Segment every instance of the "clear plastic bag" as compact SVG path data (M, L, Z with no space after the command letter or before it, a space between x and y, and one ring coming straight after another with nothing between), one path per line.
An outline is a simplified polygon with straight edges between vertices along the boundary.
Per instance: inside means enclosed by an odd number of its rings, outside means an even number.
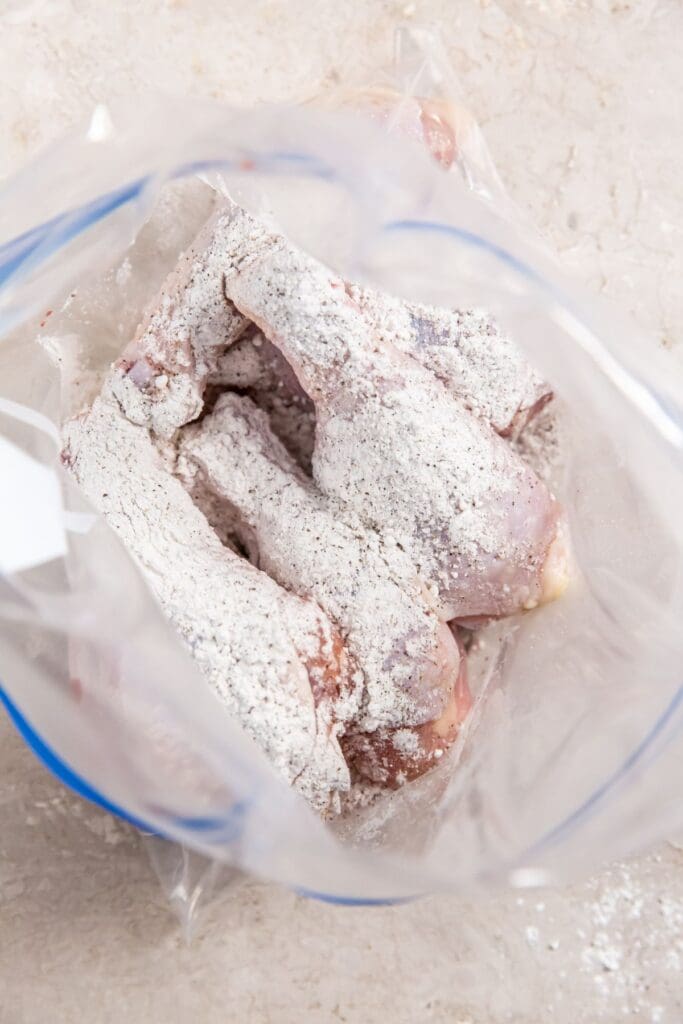
M683 827L681 788L682 652L683 422L680 398L652 345L616 314L569 283L531 235L504 194L473 121L464 117L451 173L444 173L417 143L338 106L233 111L201 101L138 101L125 107L96 109L91 119L7 183L0 193L0 616L2 701L20 730L46 764L77 791L148 830L215 860L338 902L392 901L446 888L469 893L501 884L532 885L568 878L605 858L624 854ZM436 305L480 306L494 313L553 385L561 400L566 456L555 490L569 512L578 571L572 590L558 603L506 625L479 655L473 715L457 744L439 768L343 824L324 824L283 782L210 692L113 532L89 508L59 464L58 426L95 388L99 374L132 334L142 309L211 206L210 186L227 189L241 204L276 219L286 234L346 277ZM435 50L427 57L415 36L403 39L401 97L454 88ZM156 860L168 882L181 867L157 851ZM67 368L73 389L63 387L49 348Z

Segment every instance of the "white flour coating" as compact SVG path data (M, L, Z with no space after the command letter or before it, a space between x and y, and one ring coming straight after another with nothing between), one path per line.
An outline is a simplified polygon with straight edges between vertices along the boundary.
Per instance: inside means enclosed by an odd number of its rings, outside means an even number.
M452 394L477 416L487 421L500 435L517 434L551 396L551 391L511 339L502 332L489 314L483 311L450 310L409 303L381 292L351 284L346 287L349 295L362 311L379 338L414 358L435 374Z
M323 812L336 807L351 782L342 749L361 775L390 786L420 775L451 745L470 703L457 644L440 618L510 613L544 598L546 558L558 530L558 508L536 476L476 415L503 418L502 388L485 371L476 344L469 356L471 390L480 385L479 406L452 386L450 395L435 375L399 349L400 321L361 308L326 269L232 205L213 217L165 284L158 304L114 367L89 416L67 428L67 459L85 490L108 517L144 569L156 594L214 688L284 774ZM396 302L423 348L433 347L438 311L422 310L421 328L412 312ZM512 434L533 407L517 394L504 410ZM204 420L181 431L180 458L173 464L178 430L205 412ZM245 552L275 579L268 578L233 552ZM343 630L340 636L310 598L314 597ZM274 579L294 589L305 602L280 589ZM299 467L309 470L311 466L323 495ZM451 346L462 354L467 348L460 336ZM190 494L170 474L175 467ZM217 398L226 386L241 391Z
M293 371L279 350L258 331L241 339L220 356L216 369L209 378L208 384L245 392L268 416L270 427L299 465L310 475L315 435L315 410L312 402L300 385Z
M149 314L138 330L135 339L127 346L112 373L112 391L128 419L137 424L148 426L162 438L170 437L179 426L196 418L202 411L204 387L222 351L246 330L248 323L226 298L222 287L221 252L216 247L211 218L198 236L192 248L181 256L176 269L167 279Z
M552 487L561 476L566 465L566 439L561 417L561 411L555 398L528 425L514 443L515 449L521 457L545 483Z
M278 349L270 343L259 330L252 326L243 337L218 357L215 368L209 376L208 383L225 388L241 390L253 389L260 391L274 389L281 385L290 393L305 397L305 393L301 388L293 372Z
M457 403L427 369L376 337L340 282L323 266L259 224L244 211L231 207L215 219L216 245L222 255L225 293L282 351L316 405L317 418L313 473L322 490L348 504L368 523L391 537L410 555L420 576L439 598L443 617L508 614L555 595L566 583L566 570L562 557L548 556L557 532L559 509L542 483L492 430ZM544 578L546 563L552 566L552 578Z
M420 748L419 739L417 735L412 730L400 728L395 730L392 736L392 741L395 748L398 752L407 755L414 755L418 753Z
M106 385L87 416L66 423L64 460L96 507L100 509L141 567L162 608L177 629L214 691L270 758L276 768L322 812L337 803L338 793L349 788L349 774L338 744L339 724L354 704L346 684L348 669L342 645L325 616L315 604L287 593L272 580L224 547L178 481L166 471L147 431L123 418Z
M259 566L275 579L302 595L311 595L341 628L348 648L363 671L366 689L362 715L355 727L369 732L381 726L418 725L439 717L446 707L459 669L458 647L448 627L439 621L405 554L319 493L270 431L266 416L248 398L229 393L220 397L212 413L182 431L178 468L182 476L194 472L215 495L236 508L254 537Z
M461 654L459 671L456 679L451 679L448 700L438 718L409 729L380 727L374 733L362 733L351 727L342 739L342 747L355 779L365 779L377 784L395 787L420 777L432 768L454 744L460 732L460 728L471 708L471 701L465 652L458 638L457 643Z
M252 550L246 542L244 527L238 514L224 501L219 500L196 474L194 478L186 477L182 482L197 507L202 513L222 543L236 554L241 555L246 551L250 561L255 564L255 559L252 555Z

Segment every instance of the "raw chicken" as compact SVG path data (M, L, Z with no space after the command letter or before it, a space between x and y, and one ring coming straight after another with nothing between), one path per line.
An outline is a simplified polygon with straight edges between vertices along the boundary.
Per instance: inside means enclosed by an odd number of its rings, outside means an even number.
M443 382L447 390L475 415L489 422L495 431L503 436L517 437L521 431L552 397L552 390L528 363L514 342L499 329L492 317L481 311L449 310L406 302L380 292L355 285L347 285L348 294L369 322L377 337L417 360Z
M435 720L416 727L380 728L372 732L358 731L352 726L342 738L342 748L354 775L379 785L397 787L422 775L436 765L454 742L471 708L471 699L467 679L467 663L464 649L458 639L461 656L459 673L450 693L449 701L439 717Z
M169 438L179 426L196 418L202 410L204 388L223 351L243 334L249 324L225 296L222 286L222 255L210 220L165 282L148 315L114 367L111 376L111 390L125 416L133 423L148 426L162 438Z
M447 101L400 94L391 89L373 88L349 92L344 95L342 104L363 112L388 129L415 139L426 146L429 152L442 167L449 169L457 159L459 145L464 141L473 124L472 118L465 109Z
M252 331L224 352L209 380L209 385L238 391L247 395L268 415L270 427L299 465L310 475L315 433L315 410L313 404L279 350L259 332Z
M403 725L421 725L443 715L450 701L460 662L458 647L447 625L439 620L406 555L335 502L321 495L270 430L266 415L247 398L228 393L219 398L213 411L198 424L184 428L179 449L179 471L192 489L197 479L241 516L256 549L259 566L276 580L301 595L310 595L341 628L347 647L364 676L365 690L360 719L364 730Z
M282 352L315 404L317 417L313 472L320 489L351 507L369 525L394 540L410 557L424 584L435 594L442 618L507 615L553 598L563 591L568 578L566 541L560 509L541 481L490 428L466 410L429 371L376 336L340 281L319 263L233 205L215 220L213 245L221 252L225 294Z
M284 777L323 812L334 806L339 794L349 788L349 773L339 746L339 734L358 708L359 683L338 631L315 603L288 593L266 575L224 547L180 483L167 471L145 428L133 424L122 415L108 381L89 413L66 424L64 459L88 497L103 514L136 559L167 616L176 627L214 691L258 743Z
M436 763L452 744L470 707L465 655L451 620L473 624L533 607L560 594L568 580L567 536L561 510L545 486L501 435L514 437L550 396L549 390L485 314L451 312L407 303L346 283L232 203L212 218L162 289L161 298L111 372L91 412L66 426L65 461L137 559L165 611L189 647L212 686L284 775L325 814L351 784L347 758L356 776L390 787L418 777ZM420 105L420 130L443 163L452 160L438 114Z

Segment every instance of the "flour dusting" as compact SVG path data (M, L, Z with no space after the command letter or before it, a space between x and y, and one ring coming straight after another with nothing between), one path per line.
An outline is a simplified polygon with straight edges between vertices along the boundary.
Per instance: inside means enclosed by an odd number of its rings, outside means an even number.
M312 602L299 599L281 589L275 582L224 547L179 482L166 471L145 429L124 418L107 385L87 416L72 421L65 426L65 459L87 496L101 510L139 564L159 602L185 642L214 691L267 754L277 769L321 810L336 804L336 795L349 787L349 774L337 740L349 687L346 655L327 619ZM337 682L337 691L325 696L332 676ZM314 701L315 689L324 696Z
M347 292L372 325L379 338L414 358L428 369L474 414L487 422L501 435L517 434L551 397L551 391L511 339L503 333L490 315L482 310L451 310L409 303L386 294L354 285L347 285Z
M437 594L445 617L511 613L543 599L545 562L557 531L559 510L542 483L509 446L455 400L429 371L378 338L340 282L323 266L257 222L244 211L231 207L216 219L215 231L220 236L226 294L282 351L316 406L317 418L313 473L321 489L349 506L373 528L390 533L411 558L425 584Z
M115 363L89 412L66 426L64 458L85 491L123 539L215 692L270 757L277 769L323 813L338 811L354 777L391 787L416 779L439 763L455 742L471 706L464 648L453 617L472 622L532 607L549 598L563 573L559 508L535 470L551 432L545 421L525 448L516 436L548 398L547 388L485 316L417 307L345 283L231 202L213 215L168 278L132 341Z
M228 393L219 398L215 408L199 425L185 428L181 441L179 466L181 473L190 465L216 497L234 507L248 528L258 551L258 564L275 579L302 595L311 595L341 628L349 650L364 673L366 692L359 728L369 732L381 725L419 725L441 715L458 669L459 655L453 638L434 612L405 554L332 500L321 495L270 431L266 416L249 399Z

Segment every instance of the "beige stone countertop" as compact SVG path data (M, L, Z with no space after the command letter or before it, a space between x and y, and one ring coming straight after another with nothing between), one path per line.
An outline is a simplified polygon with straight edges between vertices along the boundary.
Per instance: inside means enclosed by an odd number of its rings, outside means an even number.
M475 904L441 896L402 907L343 909L305 900L277 887L236 879L202 909L188 944L154 875L144 844L133 830L64 791L33 758L4 718L0 718L0 1024L186 1024L298 1024L304 1022L495 1024L596 1024L603 1021L678 1024L683 1020L683 851L674 841L627 863L614 864L565 891L511 893ZM232 103L305 98L349 72L361 76L389 60L393 29L402 20L433 23L439 33L509 191L573 273L637 318L658 345L670 351L672 372L680 373L683 335L683 59L683 7L678 0L429 0L409 4L382 0L168 0L0 0L0 178L11 173L99 101L144 88L212 96Z

